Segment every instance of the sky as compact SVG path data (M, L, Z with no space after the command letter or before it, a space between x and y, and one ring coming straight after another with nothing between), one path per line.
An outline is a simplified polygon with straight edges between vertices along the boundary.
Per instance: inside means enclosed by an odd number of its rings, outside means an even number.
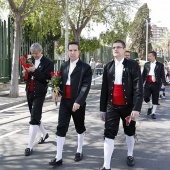
M140 0L141 2L141 6L143 3L147 3L148 7L150 10L151 25L152 24L156 24L157 26L166 27L170 30L170 12L169 7L170 7L169 3L170 1L168 0Z

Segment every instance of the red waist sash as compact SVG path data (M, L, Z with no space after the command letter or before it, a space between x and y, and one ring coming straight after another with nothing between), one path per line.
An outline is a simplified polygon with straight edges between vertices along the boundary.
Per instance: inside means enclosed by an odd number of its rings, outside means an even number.
M31 78L29 87L28 91L34 91L34 80L32 79Z
M66 96L65 97L70 99L71 97L71 86L70 85L66 85L66 90L65 88L66 92Z
M117 105L125 105L124 95L123 91L123 87L122 84L116 84L118 85L114 85L113 92L113 97L112 104Z
M153 83L152 76L153 75L148 75L147 80L147 82L152 83Z

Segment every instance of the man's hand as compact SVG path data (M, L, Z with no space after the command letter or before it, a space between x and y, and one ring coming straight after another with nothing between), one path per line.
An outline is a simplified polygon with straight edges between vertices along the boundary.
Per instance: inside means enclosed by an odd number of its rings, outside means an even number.
M131 119L135 121L139 116L139 111L132 111L131 114Z
M73 106L72 111L74 112L80 108L80 104L76 103L74 103Z
M28 72L34 72L35 70L35 65L32 64L32 66L28 68L27 69Z
M102 121L105 121L106 112L100 112L100 117Z

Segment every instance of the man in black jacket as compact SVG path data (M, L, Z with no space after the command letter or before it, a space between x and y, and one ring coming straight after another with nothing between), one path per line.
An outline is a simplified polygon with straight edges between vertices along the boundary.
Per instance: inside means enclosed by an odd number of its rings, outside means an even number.
M33 149L33 145L36 135L39 129L41 132L41 137L38 143L40 144L44 143L45 139L47 139L49 136L44 127L41 120L42 114L42 109L48 86L48 82L51 78L51 74L50 73L54 71L54 67L53 62L44 56L42 54L42 47L39 43L35 43L31 45L30 49L32 57L32 63L33 63L31 67L27 68L28 74L28 79L26 85L26 92L28 104L31 116L30 118L29 139L27 148L25 150L25 156L28 156L32 154Z
M113 43L112 49L113 51L114 60L106 64L104 68L103 78L102 85L100 100L100 116L102 121L105 121L104 140L104 162L103 166L100 170L110 170L110 164L112 153L114 149L114 140L117 135L119 127L120 117L122 120L123 128L126 135L126 141L128 149L127 156L127 166L133 166L134 164L133 150L135 141L134 136L135 136L136 126L135 128L136 123L135 119L138 117L141 110L143 98L143 90L141 74L138 64L136 61L124 58L125 56L126 46L124 42L120 40L118 40Z
M80 51L79 50L79 44L76 42L71 42L68 44L68 48L69 60L62 64L60 69L61 75L62 84L61 86L62 96L59 111L58 123L56 135L57 135L57 153L55 158L49 162L49 165L56 166L62 165L62 152L66 134L68 130L69 125L71 116L72 116L75 126L76 131L78 134L78 144L77 151L74 158L75 161L79 161L83 159L83 154L82 150L85 132L86 131L85 124L85 117L86 99L90 89L92 77L92 73L91 68L88 64L80 60L79 55Z
M156 118L155 114L158 103L159 97L159 91L161 81L162 83L162 87L160 88L165 88L165 84L166 82L165 78L164 65L161 63L156 61L157 53L154 51L150 51L148 55L149 62L145 63L142 75L142 77L144 85L144 100L148 105L149 109L148 107L147 115L151 115L152 120L153 119L157 119ZM152 94L152 103L150 102L150 98Z

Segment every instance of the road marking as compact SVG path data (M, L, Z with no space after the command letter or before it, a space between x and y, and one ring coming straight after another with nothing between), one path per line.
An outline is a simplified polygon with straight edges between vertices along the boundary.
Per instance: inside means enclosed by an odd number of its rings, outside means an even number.
M0 136L0 139L11 136L12 135L21 131L27 128L21 128L23 129L13 131L13 132L8 133L4 135ZM57 117L58 116L54 116L52 117L51 117L41 122L46 122Z
M18 107L23 106L28 104L28 102L23 102L25 103L20 104L7 108L0 111L0 113L13 109ZM46 95L46 97L47 99L51 97L51 95Z
M27 102L20 104L10 107L6 109L1 110L0 113L13 109L18 107L23 106L27 104Z
M19 129L21 130L18 130L8 133L4 135L0 136L0 139L6 137L10 136L24 129Z

